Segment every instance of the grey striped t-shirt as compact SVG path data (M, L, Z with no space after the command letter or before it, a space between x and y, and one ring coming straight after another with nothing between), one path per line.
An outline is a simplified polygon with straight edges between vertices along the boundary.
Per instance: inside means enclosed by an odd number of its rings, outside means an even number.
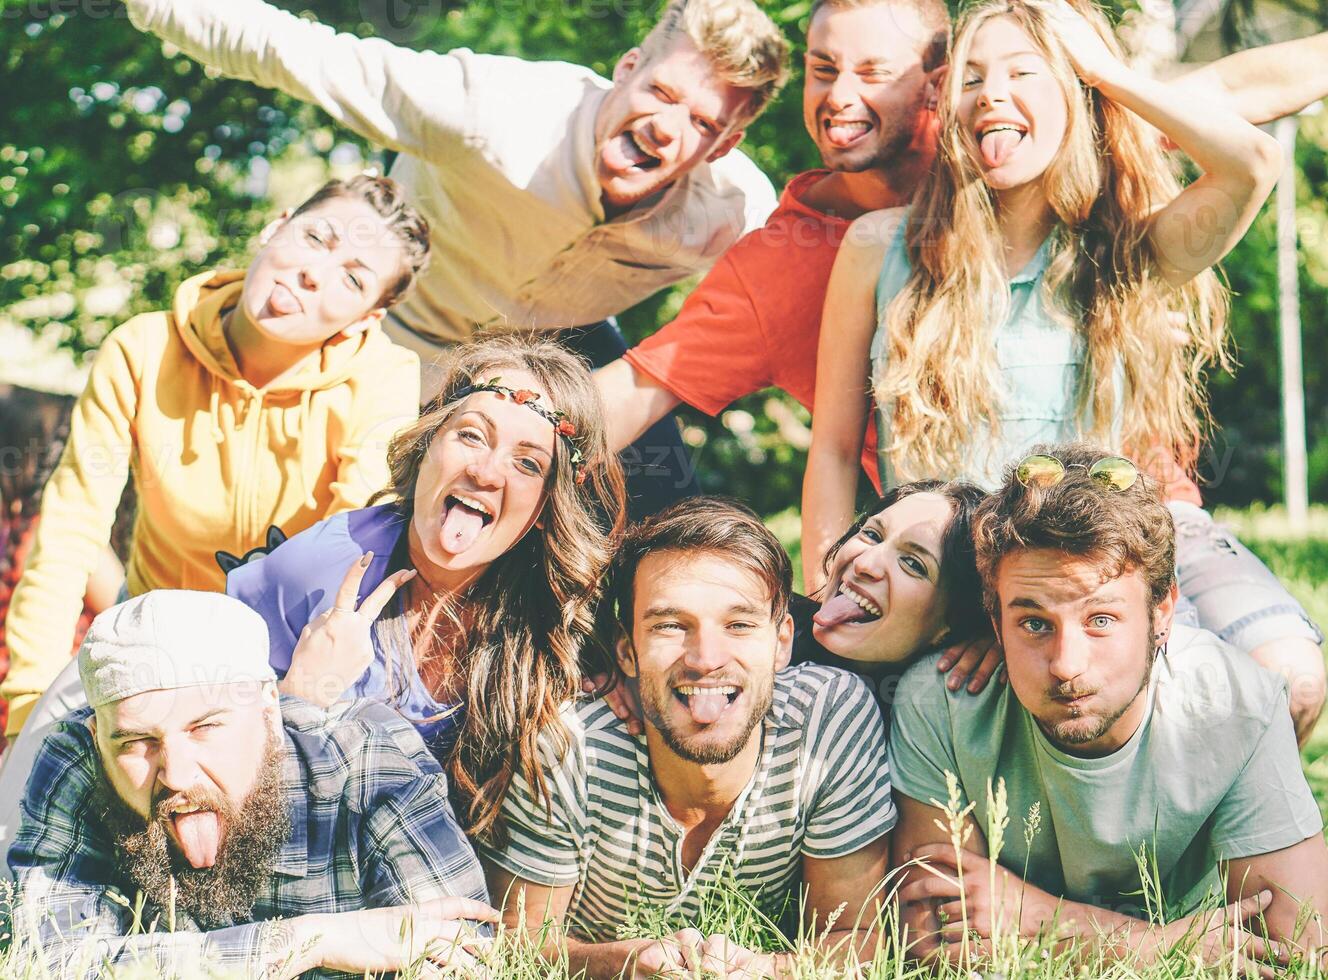
M681 864L682 832L666 809L653 782L645 738L630 736L602 699L570 705L562 712L572 742L561 762L547 737L540 747L552 796L552 812L518 772L503 807L509 838L503 850L480 849L486 857L515 876L546 886L575 886L566 920L574 935L593 942L616 939L632 907L647 905L673 915L696 916L701 896L718 881L722 868L772 917L779 914L789 893L800 884L802 857L833 858L848 855L884 835L896 822L886 754L886 735L876 702L865 683L854 674L818 665L802 665L777 673L771 708L764 721L761 756L755 773L689 874Z

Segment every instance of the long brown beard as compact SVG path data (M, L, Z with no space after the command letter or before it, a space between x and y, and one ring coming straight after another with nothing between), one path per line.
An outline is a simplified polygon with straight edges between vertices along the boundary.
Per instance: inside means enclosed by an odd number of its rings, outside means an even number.
M222 928L248 919L258 898L270 881L275 860L290 834L290 821L282 791L282 763L285 750L278 735L270 732L256 784L239 808L219 794L200 792L187 793L190 802L217 810L227 828L212 868L194 868L177 849L167 831L163 812L147 820L127 806L103 778L94 804L103 810L105 825L112 835L120 867L147 900L163 911L173 909L176 915L185 914L204 930Z

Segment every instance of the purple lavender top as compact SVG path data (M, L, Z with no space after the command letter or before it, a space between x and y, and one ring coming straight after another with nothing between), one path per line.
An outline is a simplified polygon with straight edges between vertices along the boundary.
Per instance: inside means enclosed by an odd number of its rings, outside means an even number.
M319 522L229 573L225 590L258 612L267 622L270 640L270 663L280 677L288 670L301 631L313 618L332 607L341 582L350 565L370 549L375 555L360 584L359 599L365 598L391 573L410 566L405 547L407 519L392 503L337 514ZM374 661L342 697L387 701L416 726L435 754L442 756L451 745L462 720L460 704L444 705L435 700L420 679L405 637L400 644L383 641L384 629L373 630ZM384 609L379 621L394 616L399 607L395 600Z

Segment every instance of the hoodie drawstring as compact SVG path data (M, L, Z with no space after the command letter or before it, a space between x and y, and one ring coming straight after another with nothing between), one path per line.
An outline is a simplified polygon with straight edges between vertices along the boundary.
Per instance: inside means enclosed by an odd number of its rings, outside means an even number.
M216 376L209 372L209 415L212 437L217 445L223 444L224 438L220 422L220 391Z
M317 502L309 478L310 461L308 457L313 441L310 437L310 413L311 391L307 388L301 392L299 407L299 430L296 437L300 443L300 451L298 464L301 487L305 496L304 503L307 508L316 508Z

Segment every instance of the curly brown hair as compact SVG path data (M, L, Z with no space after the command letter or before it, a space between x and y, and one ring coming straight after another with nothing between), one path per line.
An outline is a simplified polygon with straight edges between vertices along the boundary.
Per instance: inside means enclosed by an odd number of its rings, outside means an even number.
M1054 456L1067 467L1063 480L1050 486L1036 484L1026 487L1016 478L1017 463L1008 470L1004 484L979 507L973 526L978 567L988 611L997 616L996 575L1000 561L1014 551L1037 549L1054 549L1092 563L1107 580L1137 569L1142 571L1148 588L1150 611L1164 600L1174 583L1175 563L1174 525L1170 512L1160 498L1157 485L1141 472L1133 486L1118 492L1105 488L1088 475L1088 467L1111 453L1082 442L1064 445L1036 447L1030 452Z

